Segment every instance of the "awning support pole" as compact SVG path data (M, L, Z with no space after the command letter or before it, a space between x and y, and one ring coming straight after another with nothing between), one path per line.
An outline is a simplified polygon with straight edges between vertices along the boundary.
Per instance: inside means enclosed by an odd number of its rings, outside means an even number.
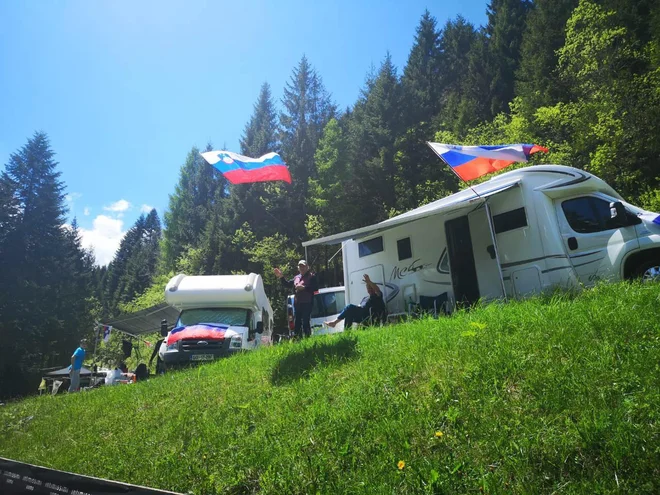
M500 278L501 286L504 299L505 303L507 300L507 296L503 276L497 244L495 234L493 222L489 205L488 200L486 198L485 203L486 212L488 220L490 232L496 259L496 261Z
M342 251L343 247L343 242L341 246L328 261L328 263L332 261L337 255L338 254Z
M99 333L99 324L100 323L96 322L94 327L95 331L95 340L93 356L93 365L97 364L96 363L96 358L97 348Z

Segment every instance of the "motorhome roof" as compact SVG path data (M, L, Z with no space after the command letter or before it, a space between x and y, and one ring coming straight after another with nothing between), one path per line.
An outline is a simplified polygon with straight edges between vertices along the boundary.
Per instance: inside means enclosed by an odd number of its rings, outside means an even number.
M569 167L558 165L539 165L517 169L504 173L484 182L458 192L379 223L345 232L309 241L303 242L304 247L322 244L338 244L346 240L362 238L399 225L440 213L446 213L466 207L483 203L487 197L504 191L516 186L521 182L524 175L533 172L552 172L563 175L568 175L573 180L578 177L591 178L591 174Z
M223 290L244 289L246 285L254 283L254 278L257 274L243 275L209 275L189 276L181 274L172 279L168 285L168 289L171 293L177 290L202 290L206 289Z
M338 286L334 287L330 287L320 288L317 292L320 294L328 293L333 292L344 291L346 287L342 286Z
M165 299L168 304L180 310L185 309L207 307L247 307L266 303L258 299L267 299L263 290L263 284L259 275L252 273L248 275L188 276L180 274L172 278L168 283L165 289Z

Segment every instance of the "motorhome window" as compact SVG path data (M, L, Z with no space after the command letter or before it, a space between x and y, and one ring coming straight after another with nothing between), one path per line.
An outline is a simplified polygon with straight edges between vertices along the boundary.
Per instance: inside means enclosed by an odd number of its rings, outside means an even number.
M609 202L595 197L581 197L562 202L562 209L571 228L578 233L591 233L614 229L620 227L619 221L611 218Z
M442 253L437 265L437 271L440 273L449 274L450 272L449 258L446 247Z
M497 234L528 226L526 217L525 208L522 207L517 209L493 216L494 229Z
M400 262L401 261L407 259L412 258L412 253L410 237L407 238L398 240L397 243L398 258Z
M382 236L381 236L362 242L358 243L359 253L359 257L363 257L383 251L383 240Z
M249 326L250 322L250 310L239 308L205 308L203 309L191 309L183 310L176 325L179 326L189 326L197 324L206 323L221 324L233 326Z
M596 212L592 208L588 197L581 197L562 202L562 209L571 228L578 233L588 233L597 232L603 230Z

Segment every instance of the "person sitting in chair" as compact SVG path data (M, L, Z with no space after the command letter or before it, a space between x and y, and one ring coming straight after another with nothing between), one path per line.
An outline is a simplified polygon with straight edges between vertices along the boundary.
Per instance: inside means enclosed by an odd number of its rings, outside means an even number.
M387 311L383 296L381 291L377 285L371 281L369 276L365 273L364 282L366 283L368 295L364 298L359 306L351 304L347 305L335 320L324 322L331 327L335 327L341 320L345 320L344 327L346 329L351 328L353 322L362 323L369 321L369 323L384 322L387 315Z

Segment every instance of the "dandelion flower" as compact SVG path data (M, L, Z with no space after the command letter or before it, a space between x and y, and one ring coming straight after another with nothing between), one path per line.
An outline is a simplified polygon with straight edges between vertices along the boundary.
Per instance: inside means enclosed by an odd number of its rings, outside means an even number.
M435 436L436 438L440 438L445 434L441 431L437 431L435 432Z
M399 470L403 470L404 469L406 464L405 461L401 460L400 460L397 465Z

